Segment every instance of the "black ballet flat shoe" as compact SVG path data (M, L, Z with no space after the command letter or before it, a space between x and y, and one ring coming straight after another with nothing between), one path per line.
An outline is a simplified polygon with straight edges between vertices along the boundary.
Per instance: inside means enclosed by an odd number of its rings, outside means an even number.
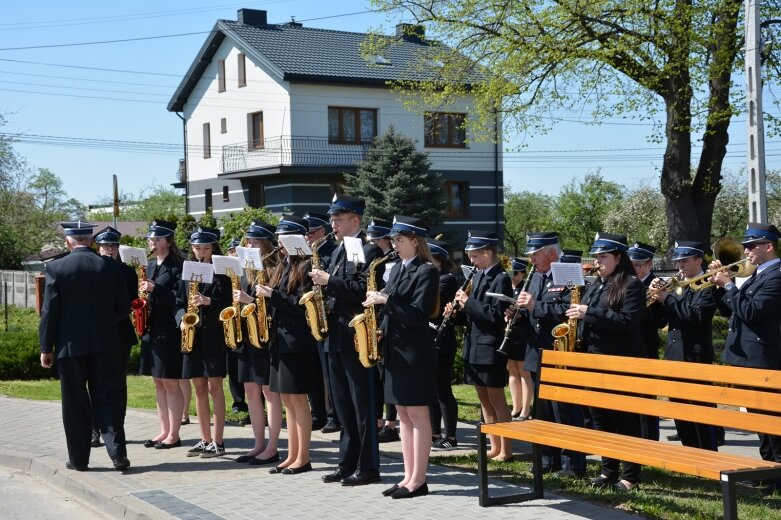
M258 459L257 457L253 457L248 461L249 465L264 465L272 463L279 462L280 458L279 453L277 453L268 458L264 459Z
M180 439L175 442L170 444L163 442L162 441L155 444L154 448L157 449L169 449L174 448L181 447L182 443L181 444L181 439Z
M285 468L284 468L280 466L276 466L274 467L269 469L268 472L270 474L281 474Z
M87 465L81 466L74 465L71 461L66 461L65 464L66 469L71 470L79 471L81 472L85 471L88 471L89 469Z
M296 468L292 467L286 467L281 470L281 474L288 475L303 473L307 472L312 470L311 462L306 463L306 464Z
M240 463L247 463L251 460L255 458L254 456L247 455L243 455L238 457L235 459L235 462Z
M382 491L382 495L388 497L386 496L391 496L395 491L399 489L399 487L401 487L396 484L391 487L386 489L387 490Z
M147 439L143 444L144 447L147 448L154 448L159 441L151 440L153 439Z
M419 496L423 496L427 495L429 491L425 481L423 484L414 490L410 491L405 487L400 487L394 492L390 496L394 499L413 498Z
M620 481L611 486L613 490L620 493L624 493L632 491L639 489L639 483L630 483L630 486L627 486L624 482Z

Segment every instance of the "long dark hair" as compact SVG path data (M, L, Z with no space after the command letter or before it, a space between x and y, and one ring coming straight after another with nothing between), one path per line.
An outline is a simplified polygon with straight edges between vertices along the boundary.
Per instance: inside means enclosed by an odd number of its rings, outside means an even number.
M179 248L173 236L164 237L169 247L169 256L170 256L180 262L186 260L185 256Z
M288 282L285 291L289 294L294 294L299 287L306 287L310 280L308 274L311 269L311 260L298 256L289 256L290 262L290 273L288 277ZM283 275L286 265L286 261L280 261L275 267L269 283L272 288L278 285Z
M634 268L626 252L612 252L612 256L618 256L618 262L613 272L608 278L609 284L607 296L607 306L611 309L615 311L619 310L626 295L627 287L630 281L634 276Z

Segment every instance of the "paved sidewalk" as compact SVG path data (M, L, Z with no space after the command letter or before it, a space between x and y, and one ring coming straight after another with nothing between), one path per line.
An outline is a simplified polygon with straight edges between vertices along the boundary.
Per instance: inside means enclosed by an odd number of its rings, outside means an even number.
M179 518L185 520L197 519L318 518L362 519L392 515L401 518L439 517L451 520L489 518L493 520L525 518L566 519L584 518L615 519L638 518L626 513L546 493L544 500L486 508L478 507L477 475L431 464L429 478L430 496L410 500L393 500L381 496L380 492L400 479L403 471L399 442L382 444L381 470L383 477L381 484L350 488L320 482L320 476L335 469L338 434L324 435L319 432L313 434L311 459L315 470L299 475L270 475L266 468L234 463L234 459L253 446L251 427L226 426L225 437L227 456L216 459L186 458L185 451L198 440L198 428L196 423L181 427L183 447L169 450L146 449L141 444L158 433L157 415L147 411L129 409L126 424L129 457L133 466L124 474L113 470L104 448L93 449L89 472L67 471L63 465L67 458L59 402L27 401L0 396L0 464L23 470L63 489L112 517L135 519ZM728 432L728 450L756 455L756 436ZM474 426L462 424L459 433L460 452L465 453L475 448ZM515 486L492 479L492 493L510 492ZM515 453L528 453L528 446L516 442ZM664 424L663 436L672 432L670 424ZM284 429L280 449L286 449Z

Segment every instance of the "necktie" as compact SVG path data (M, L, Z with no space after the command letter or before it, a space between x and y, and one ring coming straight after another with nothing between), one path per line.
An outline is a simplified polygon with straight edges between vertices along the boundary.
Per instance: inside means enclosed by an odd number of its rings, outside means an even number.
M545 293L547 284L548 278L546 274L541 274L540 279L540 285L539 290L537 296L537 300L541 300L544 293Z

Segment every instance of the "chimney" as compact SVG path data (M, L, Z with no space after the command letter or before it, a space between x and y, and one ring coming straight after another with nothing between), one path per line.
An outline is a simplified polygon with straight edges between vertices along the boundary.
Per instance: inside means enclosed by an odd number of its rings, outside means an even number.
M237 11L237 21L240 23L251 26L262 27L267 25L267 12L264 10L259 10L243 8Z
M401 23L396 25L396 36L406 41L419 44L424 43L425 37L425 30L422 25L416 24Z

